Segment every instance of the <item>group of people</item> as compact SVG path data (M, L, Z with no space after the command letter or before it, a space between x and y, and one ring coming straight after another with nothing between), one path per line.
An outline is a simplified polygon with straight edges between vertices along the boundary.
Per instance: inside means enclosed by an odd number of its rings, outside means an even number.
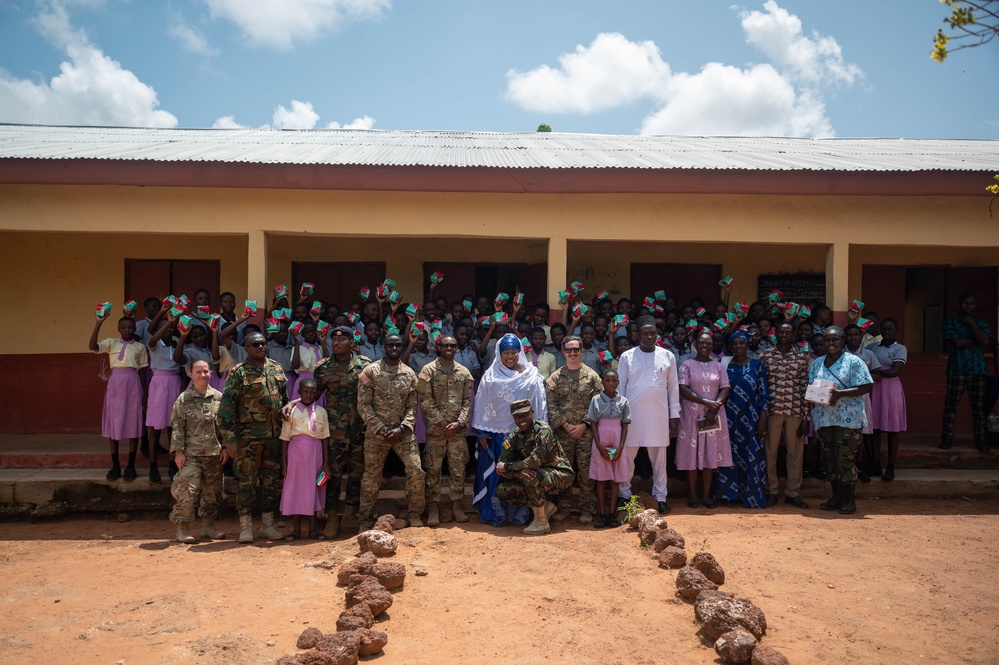
M303 537L302 517L308 518L307 535L320 538L369 525L390 449L405 465L410 524L439 525L442 467L448 461L450 499L456 521L469 519L460 508L470 450L475 455L474 505L483 523L528 525L527 533L544 533L576 511L582 524L617 526L617 512L629 498L639 450L648 458L658 510L667 514L667 475L672 465L687 476L688 506L713 508L720 499L759 509L778 502L778 447L786 446L785 502L807 509L799 495L808 450L821 449L822 471L832 484L832 498L820 507L852 514L855 482L877 475L892 481L899 433L906 429L905 399L899 376L908 357L893 321L852 307L847 327L833 326L831 311L820 303L784 303L777 291L767 300L729 307L730 280L721 286L722 297L709 315L700 299L681 307L662 291L640 303L623 298L614 303L604 291L586 305L577 282L560 295L566 323L551 323L548 304L525 308L522 296L434 298L437 279L423 305L403 302L390 279L345 310L313 298L308 284L292 308L286 286L278 286L264 327L254 324L255 302L237 316L235 295L221 294L219 314L210 314L210 294L201 289L190 304L184 298L146 299L144 321L126 309L116 336L97 342L107 312L99 312L89 348L108 355L111 369L101 430L111 441L111 481L121 477L118 441L130 441L124 480L133 479L138 440L147 428L151 480L158 481L157 452L161 431L168 430L178 541L193 542L188 525L199 512L205 537L220 537L214 525L223 467L230 460L237 479L241 542L253 542L251 511L261 510L263 538L286 537L275 527L275 511L295 517L290 538ZM961 359L989 343L988 325L973 316L973 295L961 300L971 310L944 325L952 356ZM880 432L888 435L888 466L880 465ZM975 399L975 381L953 381ZM318 531L316 516L325 516L325 529Z

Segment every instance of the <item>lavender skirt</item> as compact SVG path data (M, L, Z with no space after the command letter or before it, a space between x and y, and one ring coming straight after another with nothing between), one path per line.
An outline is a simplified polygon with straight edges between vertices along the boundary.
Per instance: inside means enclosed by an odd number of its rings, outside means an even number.
M142 399L142 381L136 368L113 368L107 385L102 416L102 436L116 441L140 438L143 432Z
M629 481L627 465L621 458L622 452L620 444L622 424L620 419L600 419L597 425L597 430L601 443L606 447L610 446L616 448L614 461L607 461L600 454L595 442L591 444L591 458L589 470L589 478L593 481L605 481L624 482Z
M871 393L874 413L873 424L874 429L887 432L901 432L907 430L907 418L905 397L901 380L897 377L888 377L875 382Z
M325 509L326 488L316 486L316 479L322 468L322 440L303 434L299 434L292 437L288 444L288 467L281 495L280 510L283 515L310 515Z
M182 392L180 375L175 371L169 370L153 370L152 378L149 385L146 412L146 426L160 431L170 427L173 407L177 398Z

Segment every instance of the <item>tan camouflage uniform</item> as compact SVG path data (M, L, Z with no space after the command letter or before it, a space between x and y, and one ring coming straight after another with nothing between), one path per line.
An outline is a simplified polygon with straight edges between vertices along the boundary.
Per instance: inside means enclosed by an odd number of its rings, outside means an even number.
M221 489L222 467L220 460L221 447L216 428L216 419L223 394L209 385L205 394L201 394L192 384L176 400L173 407L171 422L172 433L170 453L181 452L185 455L185 464L174 477L171 492L176 502L170 515L170 520L177 524L185 524L194 521L196 509L202 520L214 520L218 513L218 494Z
M505 478L497 485L496 494L501 500L517 505L526 505L533 508L544 506L546 494L557 494L571 487L574 476L570 462L549 425L536 419L532 429L526 433L518 430L510 434L504 442L499 461L506 465L501 475ZM530 481L514 477L514 474L526 469L536 470L536 477Z
M237 365L227 378L217 419L219 431L226 443L237 443L237 452L234 467L239 485L236 502L239 515L249 515L257 503L264 514L278 510L282 479L280 434L282 427L281 409L288 402L286 378L280 363L265 357L265 364L262 368L249 361Z
M566 424L586 424L586 417L591 399L603 391L600 375L585 365L581 365L575 378L565 365L557 370L546 380L548 408L548 421L568 459L575 469L579 492L579 510L592 513L595 509L594 483L589 476L592 441L592 432L588 427L581 438L576 441L562 426ZM572 498L571 485L560 494L559 503L560 509L569 510Z
M340 497L342 475L347 472L344 504L356 507L360 504L360 490L364 467L364 423L357 411L359 374L372 361L354 352L350 360L342 362L331 356L318 362L313 374L319 389L326 391L326 407L330 430L329 464L332 474L326 485L326 510L337 509Z
M413 433L416 409L416 374L402 362L392 367L383 359L366 366L359 376L357 409L366 426L364 445L364 472L361 483L361 493L358 517L363 523L368 519L379 492L381 476L389 450L394 450L405 465L410 515L421 514L425 505L425 474L421 467L418 447ZM394 445L385 440L382 430L395 428L401 424L403 428L402 438Z
M449 368L439 358L424 366L418 377L417 390L427 423L427 439L423 460L423 467L426 473L426 489L428 500L432 503L439 500L442 462L446 453L449 463L449 498L453 501L460 501L464 491L464 469L469 457L465 434L468 422L473 379L468 369L455 361ZM459 429L451 438L445 437L443 425L457 421L460 425Z

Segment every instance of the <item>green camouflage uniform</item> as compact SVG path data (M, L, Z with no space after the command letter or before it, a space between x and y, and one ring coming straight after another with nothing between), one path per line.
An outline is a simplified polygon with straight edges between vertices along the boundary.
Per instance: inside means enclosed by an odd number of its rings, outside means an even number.
M281 364L266 357L264 367L259 367L249 360L234 367L227 378L217 419L219 430L225 442L237 444L237 455L234 466L239 486L236 498L237 511L241 515L249 515L256 503L265 514L278 509L282 478L280 433L282 428L281 408L288 402L286 379Z
M209 385L206 393L202 394L192 384L178 397L173 406L171 422L172 433L170 453L181 452L186 456L184 466L177 472L172 483L171 492L176 502L169 519L177 525L194 521L196 509L203 520L214 520L218 513L218 493L221 489L222 467L220 460L221 447L216 428L216 420L223 394Z
M326 509L336 509L339 503L342 474L347 473L345 504L357 507L360 502L360 489L364 466L364 424L358 413L357 406L358 379L361 371L372 361L353 352L350 360L342 362L331 356L320 361L315 367L314 376L320 391L326 390L326 407L330 430L329 464L332 475L326 485Z
M544 504L546 494L557 494L571 487L575 475L570 462L549 425L539 420L535 420L532 430L526 433L517 430L509 435L504 442L499 461L506 465L501 475L505 478L497 485L496 494L501 500L517 505L540 507ZM533 469L538 473L532 481L510 477L515 473L525 469Z
M358 517L362 522L368 519L379 492L384 463L390 449L395 451L405 465L410 514L421 514L425 505L425 475L421 467L418 447L413 433L417 400L416 389L416 376L412 369L401 362L392 367L382 359L364 368L359 377L357 409L366 426L364 445L364 471L361 483L361 493ZM392 429L400 424L403 428L403 436L396 444L390 444L378 433L384 428Z
M469 457L465 435L468 421L473 382L470 371L456 361L449 368L438 358L424 367L418 376L417 391L427 423L427 440L424 452L423 467L426 473L426 490L429 502L433 503L439 501L442 462L446 453L449 463L449 496L452 501L460 501L464 491L464 469ZM458 432L449 438L444 435L443 425L457 421L460 425Z
M600 375L583 364L574 378L566 366L557 369L546 381L549 423L567 457L575 468L579 490L579 511L595 512L594 482L589 478L592 444L592 432L588 427L580 439L574 439L563 428L564 424L586 424L586 417L591 399L603 391ZM560 494L559 505L564 511L570 508L572 496L570 485Z

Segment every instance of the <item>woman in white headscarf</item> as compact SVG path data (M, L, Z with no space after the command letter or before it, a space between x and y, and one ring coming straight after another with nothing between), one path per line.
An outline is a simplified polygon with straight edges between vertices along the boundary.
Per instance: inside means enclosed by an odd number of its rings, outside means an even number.
M514 334L506 334L497 344L498 352L493 362L483 375L477 391L471 423L479 440L476 449L477 468L474 487L473 504L479 512L481 522L501 526L509 521L520 522L511 515L514 507L503 504L494 494L500 478L495 470L505 438L517 429L510 411L510 402L528 398L533 406L535 419L547 421L547 405L544 381L532 363L528 362L519 339ZM530 511L523 511L523 525L531 520Z

